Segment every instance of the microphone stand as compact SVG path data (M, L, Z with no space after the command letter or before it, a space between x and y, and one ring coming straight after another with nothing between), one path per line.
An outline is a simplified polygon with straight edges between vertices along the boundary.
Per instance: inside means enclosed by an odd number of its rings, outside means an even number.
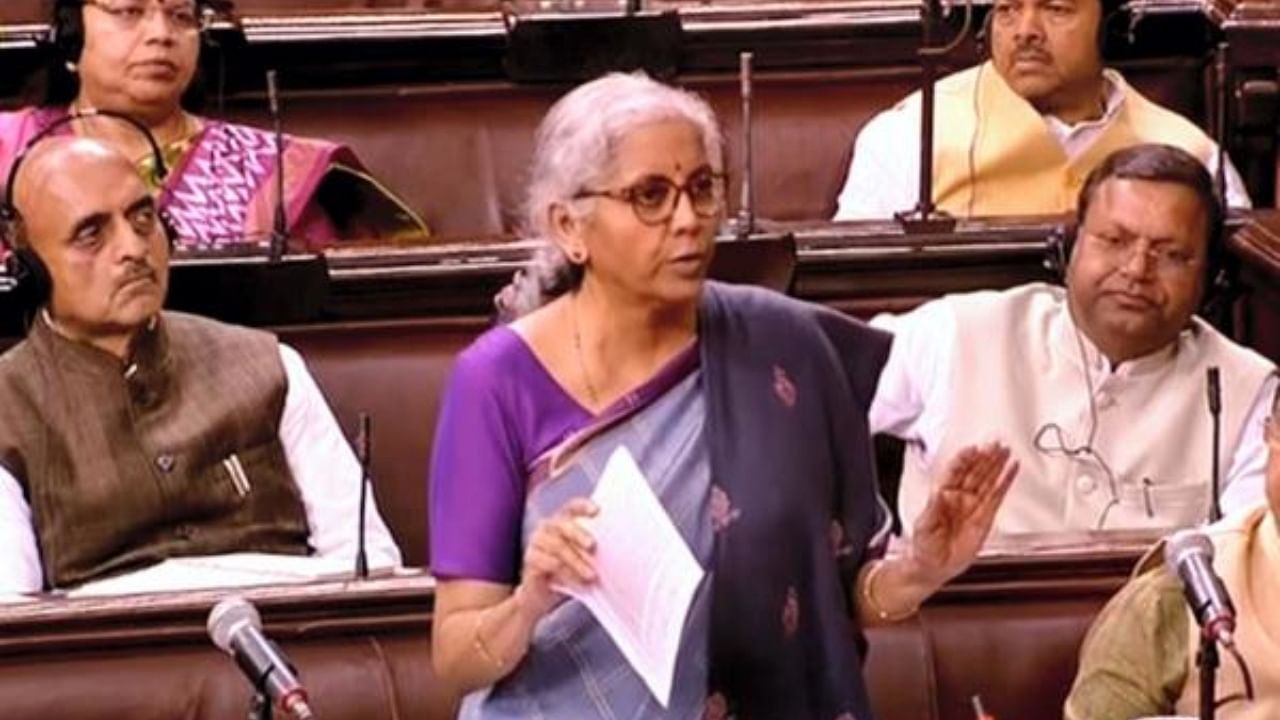
M1221 410L1220 372L1218 366L1212 366L1206 371L1207 383L1208 405L1211 416L1212 428L1211 468L1212 475L1211 480L1212 499L1209 518L1209 522L1216 522L1222 518L1222 513L1220 499L1220 452Z
M937 209L932 199L932 184L934 136L935 92L938 58L948 53L956 44L940 49L931 47L934 20L940 15L939 0L924 0L921 17L921 45L916 54L921 65L921 126L918 188L919 192L918 202L913 210L895 214L895 218L908 234L945 233L953 231L956 224L955 218Z
M261 678L259 682L255 684L255 691L250 704L249 720L273 720L273 709L265 689L265 678Z
M1227 126L1229 110L1228 95L1229 71L1228 61L1229 45L1226 41L1217 44L1214 56L1214 64L1216 91L1214 99L1215 105L1215 138L1218 144L1217 160L1218 164L1214 178L1224 214L1227 210L1227 199L1226 166L1228 158L1226 147L1229 137Z
M1200 635L1199 647L1196 658L1196 663L1199 670L1199 720L1214 720L1216 713L1216 675L1219 664L1219 656L1216 640L1207 632L1202 631Z
M285 169L284 144L277 86L277 74L275 69L267 71L266 77L270 112L272 116L275 148L276 152L276 202L274 210L273 227L269 248L269 262L276 263L281 260L287 241L287 222L284 191L284 173Z

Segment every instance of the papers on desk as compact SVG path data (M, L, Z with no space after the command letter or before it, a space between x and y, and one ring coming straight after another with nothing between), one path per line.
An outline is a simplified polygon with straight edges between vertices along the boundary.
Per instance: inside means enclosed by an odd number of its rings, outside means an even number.
M85 584L68 591L68 597L91 597L172 591L246 587L260 585L297 584L326 580L344 580L353 578L354 561L345 558L284 555L257 553L236 553L224 555L170 558L144 569ZM370 568L370 577L388 576L394 572L393 567Z
M597 516L582 521L597 541L595 556L597 581L586 587L565 587L556 589L582 602L597 619L664 709L669 702L680 641L687 613L704 572L667 514L629 451L620 446L611 456L591 498L600 510Z

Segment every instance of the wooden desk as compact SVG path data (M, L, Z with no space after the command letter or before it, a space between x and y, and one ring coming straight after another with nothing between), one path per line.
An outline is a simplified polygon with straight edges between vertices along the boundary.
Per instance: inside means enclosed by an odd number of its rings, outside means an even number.
M931 600L919 616L901 624L870 629L866 673L880 720L972 720L967 698L977 691L999 718L1042 718L1056 714L1073 678L1079 644L1096 611L1122 583L1142 547L1132 545L1095 551L986 559ZM204 627L209 610L224 592L193 592L105 599L61 599L0 607L0 706L4 720L174 720L243 720L249 700L249 687L231 660L209 642ZM307 684L317 715L324 720L434 719L452 717L454 701L433 676L430 665L430 628L434 584L427 576L243 590L263 614L266 632L284 648Z

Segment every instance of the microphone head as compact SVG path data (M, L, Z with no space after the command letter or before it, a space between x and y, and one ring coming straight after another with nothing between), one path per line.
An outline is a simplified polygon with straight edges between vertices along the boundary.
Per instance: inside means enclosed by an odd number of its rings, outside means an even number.
M1206 560L1213 560L1214 552L1212 544L1204 533L1193 529L1185 529L1177 532L1165 541L1164 555L1166 564L1177 570L1185 560L1194 555L1203 555Z
M231 596L219 601L211 610L207 623L207 630L214 644L227 653L232 653L231 639L245 626L261 630L261 621L259 613L250 602L240 596Z
M1220 370L1216 365L1208 368L1206 372L1207 378L1207 383L1206 385L1210 410L1214 414L1221 412Z

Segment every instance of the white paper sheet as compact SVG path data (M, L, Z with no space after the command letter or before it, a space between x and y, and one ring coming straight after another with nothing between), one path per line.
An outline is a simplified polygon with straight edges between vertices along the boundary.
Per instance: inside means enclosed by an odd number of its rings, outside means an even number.
M589 586L557 588L581 602L593 613L664 709L669 703L682 630L694 595L704 572L657 498L629 450L620 446L611 456L591 498L600 512L583 523L596 539L595 564L598 580Z
M350 579L353 575L353 563L345 558L283 555L247 552L212 556L197 556L170 558L144 569L85 584L68 592L68 597L89 597L186 590L197 590L283 584L298 584L318 581ZM370 568L370 577L388 576L394 572L390 566Z

